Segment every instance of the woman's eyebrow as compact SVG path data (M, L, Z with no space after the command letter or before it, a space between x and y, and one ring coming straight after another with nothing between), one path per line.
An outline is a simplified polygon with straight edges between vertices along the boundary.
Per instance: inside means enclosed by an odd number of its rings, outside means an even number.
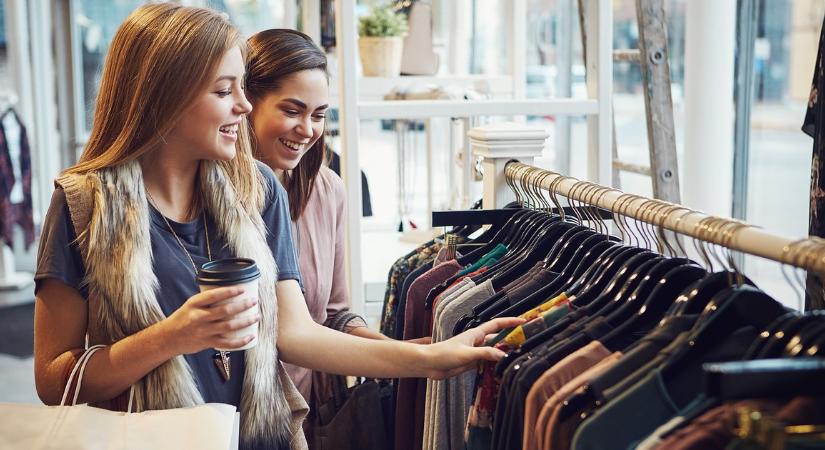
M237 77L233 75L224 75L219 77L214 81L217 82L225 80L233 81L233 82L237 80Z
M307 109L307 105L303 102L297 99L291 98L287 98L280 101L290 103L301 109ZM327 103L316 108L315 110L326 109L328 109L329 105Z

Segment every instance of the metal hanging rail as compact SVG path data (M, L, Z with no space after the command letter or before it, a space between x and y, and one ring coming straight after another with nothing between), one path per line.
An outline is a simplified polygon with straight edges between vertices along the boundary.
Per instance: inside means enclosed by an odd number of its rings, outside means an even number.
M616 189L577 179L517 162L510 162L505 167L505 176L511 186L516 185L538 187L581 203L609 210L616 214L729 249L757 256L825 275L825 240L817 238L790 239L770 233L750 224L732 219L713 216L673 203L625 193Z

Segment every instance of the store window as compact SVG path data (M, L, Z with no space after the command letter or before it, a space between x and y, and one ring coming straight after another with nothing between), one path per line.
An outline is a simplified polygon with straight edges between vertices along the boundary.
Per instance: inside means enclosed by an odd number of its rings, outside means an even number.
M297 23L298 0L203 0L203 5L228 14L230 21L238 27L244 35L249 36L265 29L285 26L289 23Z
M82 116L78 129L78 144L82 146L89 135L94 113L94 105L98 90L104 59L112 39L122 21L137 7L147 2L143 0L118 0L107 2L92 0L77 0L68 3L72 4L71 17L74 39L74 53L72 62L76 76L75 92L79 94L75 111ZM287 10L284 2L280 0L202 0L188 2L197 6L207 6L227 14L232 22L247 36L260 30L277 26L283 26L286 15L295 9Z
M76 83L80 86L75 86L76 91L82 94L79 100L83 115L81 137L83 141L88 136L94 113L94 105L98 90L104 59L112 39L118 27L131 11L146 2L142 0L119 0L107 2L102 2L95 0L77 0L70 3L72 7L71 16L76 42L74 42L75 54L72 62L75 69L75 73L80 75Z
M0 1L0 86L10 86L11 82L9 78L8 69L7 46L7 42L5 26L5 5L3 1Z
M749 138L747 174L735 174L747 177L745 220L779 234L789 236L804 236L808 234L808 216L812 139L800 130L807 106L825 4L819 0L755 0L756 14L753 69L754 82L749 123L744 124L750 132ZM746 270L764 289L780 298L797 299L800 289L788 284L777 264L754 257L746 257ZM737 147L738 153L745 150Z

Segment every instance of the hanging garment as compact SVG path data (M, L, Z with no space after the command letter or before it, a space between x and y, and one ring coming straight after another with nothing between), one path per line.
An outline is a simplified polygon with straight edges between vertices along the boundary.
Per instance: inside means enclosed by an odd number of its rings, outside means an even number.
M825 93L825 38L825 21L824 19L819 44L819 48L814 70L812 87L809 99L807 112L802 129L807 134L813 137L813 146L811 171L809 219L809 235L821 237L825 237L825 101L822 97ZM807 294L806 303L806 310L819 309L825 308L825 288L820 280L813 276L808 276L807 283L809 292L813 292L815 295Z
M443 245L441 242L431 241L420 246L411 252L398 259L392 266L389 272L387 286L384 298L380 328L381 332L387 336L394 336L396 332L396 327L397 311L401 293L400 292L406 278L410 274L416 269L423 265L431 263Z
M395 418L395 450L407 450L420 449L422 444L424 412L424 394L427 380L423 378L403 378L398 381ZM407 304L403 326L403 340L420 338L431 334L425 319L424 300L429 290L455 274L462 267L454 260L450 260L431 269L412 282L406 295Z
M14 226L22 227L25 247L27 250L35 240L31 186L32 178L30 150L27 131L19 116L13 109L8 109L0 118L0 239L8 245L12 245Z

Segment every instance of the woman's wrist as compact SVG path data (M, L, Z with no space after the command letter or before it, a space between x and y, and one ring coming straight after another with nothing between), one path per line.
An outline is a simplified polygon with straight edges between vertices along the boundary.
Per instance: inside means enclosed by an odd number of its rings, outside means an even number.
M348 334L368 339L383 340L391 340L393 339L369 328L365 326L356 326L358 327L353 327L347 331Z
M419 345L401 341L397 341L400 348L399 354L407 356L401 359L406 367L406 372L417 378L435 378L438 372L434 364L437 359L436 350L433 346L425 345Z
M151 347L156 348L159 354L163 356L164 360L168 360L187 353L180 341L180 334L174 331L168 319L163 319L142 331L148 334L147 338Z

